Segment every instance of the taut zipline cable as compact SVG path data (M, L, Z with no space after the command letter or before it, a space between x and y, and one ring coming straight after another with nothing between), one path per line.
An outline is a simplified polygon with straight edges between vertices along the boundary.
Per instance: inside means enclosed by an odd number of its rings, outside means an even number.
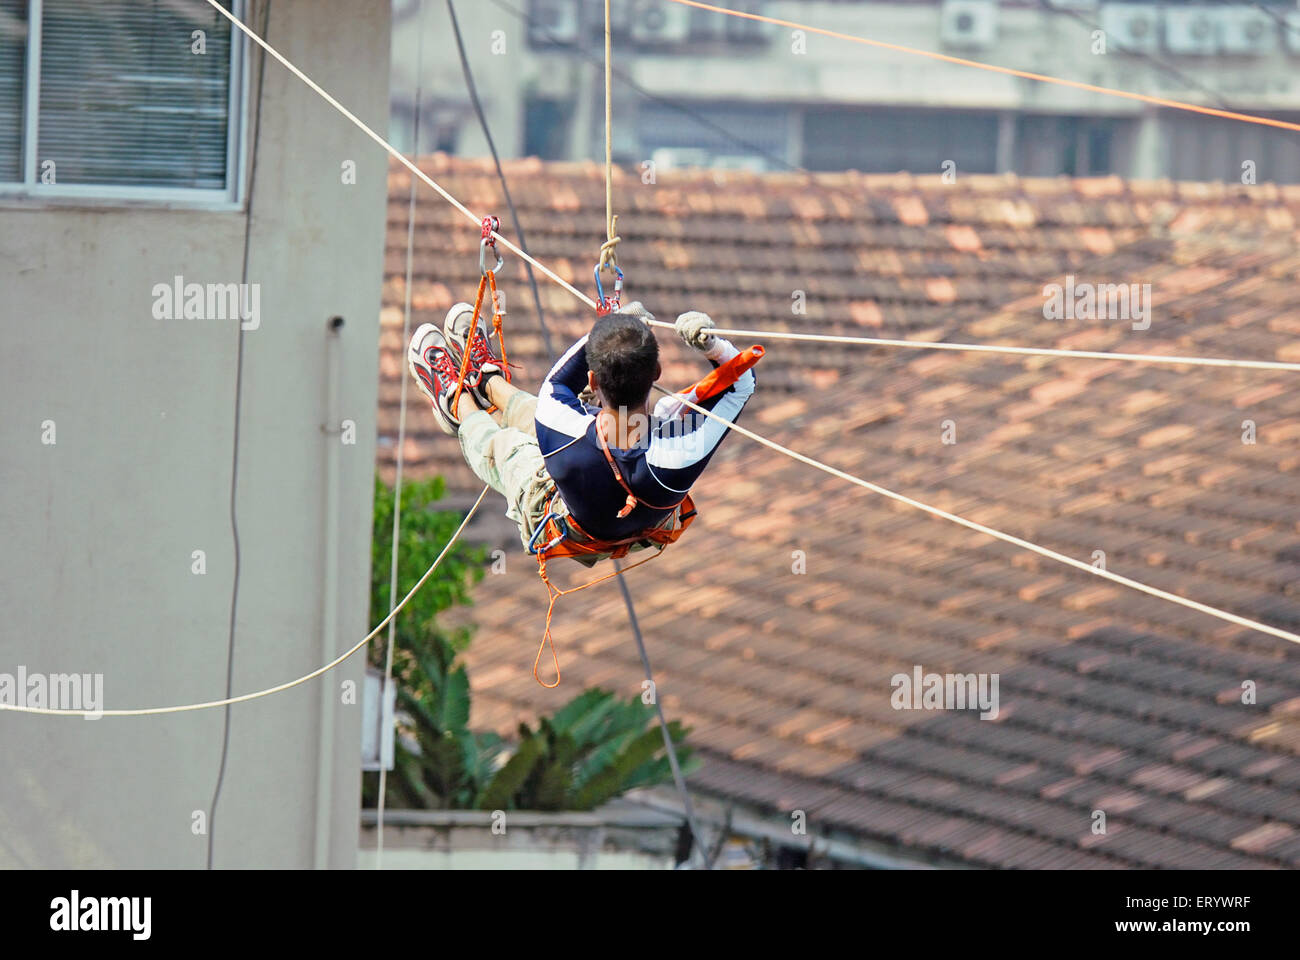
M1113 360L1158 364L1202 366L1290 371L1300 371L1300 362L1244 360L1228 358L1212 358L1169 355L1070 350L1064 349L1020 347L986 344L971 344L936 341L892 339L760 330L739 330L718 327L710 331L725 336L841 344L926 349L1082 359ZM651 325L671 329L676 325L668 321L651 320Z
M1069 556L900 494L800 453L718 416L710 411L656 384L654 388L664 394L680 400L684 405L773 450L798 461L890 499L1083 571L1149 595L1157 597L1229 622L1299 644L1300 634L1295 633L1200 603L1094 566Z
M1065 79L1027 71L995 65L845 33L773 17L736 10L694 0L668 0L674 3L707 11L798 30L856 43L1016 77L1137 101L1159 106L1299 132L1300 124L1228 110L1209 107Z

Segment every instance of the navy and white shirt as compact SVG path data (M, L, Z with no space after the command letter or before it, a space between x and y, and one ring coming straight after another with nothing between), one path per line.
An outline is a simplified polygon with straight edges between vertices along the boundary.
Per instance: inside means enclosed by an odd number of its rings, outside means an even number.
M609 437L609 448L623 478L637 498L644 502L622 519L616 515L625 506L627 494L608 465L595 431L599 407L586 405L578 396L589 384L585 335L552 368L540 390L535 422L537 437L548 471L571 514L584 531L601 540L627 539L662 522L692 487L728 431L725 425L683 406L675 397L665 396L656 405L643 436L649 437L630 450L617 447L618 437ZM698 404L729 422L735 421L756 386L752 369L724 391ZM736 347L719 336L706 356L715 368L739 354Z

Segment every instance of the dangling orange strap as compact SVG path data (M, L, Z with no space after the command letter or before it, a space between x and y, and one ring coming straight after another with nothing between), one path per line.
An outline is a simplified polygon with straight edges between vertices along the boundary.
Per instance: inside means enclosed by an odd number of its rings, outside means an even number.
M612 558L624 558L634 545L648 540L656 547L651 555L625 569L630 570L660 555L665 547L676 541L698 514L688 494L680 504L674 523L662 525L631 538L617 541L602 541L593 538L570 516L561 521L551 508L543 522L543 533L551 545L538 550L539 574L548 588L549 600L545 629L534 664L534 679L544 687L553 688L560 683L560 670L551 632L551 624L556 602L559 598L605 581L616 575L617 571L568 590L561 590L552 584L547 574L546 563L552 557L576 557L606 555ZM549 645L556 671L556 683L548 684L539 677L538 670L542 654ZM568 535L570 530L583 539L574 539Z
M485 292L489 284L489 280L493 275L493 271L486 271L481 277L476 296L470 326L470 331L457 379L456 387L451 405L451 412L453 416L459 416L458 409L458 403L463 390L465 380L469 370L473 337L477 335L478 322ZM495 295L495 285L493 280L492 288Z
M557 587L550 581L546 569L547 556L545 552L539 552L539 573L548 590L549 600L544 634L534 661L533 676L540 685L552 690L559 685L562 679L559 663L551 633L551 625L556 601L561 597L596 585L616 576L621 572L627 572L659 556L662 551L660 546L654 553L621 571L617 570L589 582L564 590ZM538 671L542 654L549 645L556 674L554 683L547 683L540 678Z

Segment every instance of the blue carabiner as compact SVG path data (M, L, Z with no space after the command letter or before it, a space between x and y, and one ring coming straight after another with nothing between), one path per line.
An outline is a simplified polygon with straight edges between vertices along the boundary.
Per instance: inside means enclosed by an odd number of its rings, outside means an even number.
M533 556L540 552L547 552L568 537L562 523L563 518L554 511L548 511L532 533L526 552ZM555 520L561 532L543 547L539 549L536 544L538 537L545 529L550 520Z
M605 296L601 279L601 273L602 265L598 263L594 271L596 289L598 294L597 311L598 316L604 316L619 309L621 304L621 294L623 286L624 274L620 267L615 264L609 264L616 274L616 279L613 296L607 299Z

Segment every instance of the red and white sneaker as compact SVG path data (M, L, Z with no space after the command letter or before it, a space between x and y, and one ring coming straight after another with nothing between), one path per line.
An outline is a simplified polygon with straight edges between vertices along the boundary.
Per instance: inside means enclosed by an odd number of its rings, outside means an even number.
M465 386L470 389L481 408L487 409L493 406L485 391L487 377L492 374L504 374L504 362L492 351L489 340L490 329L486 317L480 316L470 349L470 366L466 377ZM454 305L446 315L443 330L446 338L462 358L467 348L473 316L473 306L462 301Z
M433 411L442 431L455 436L461 423L451 405L459 372L460 359L454 346L450 345L435 325L426 323L420 326L413 335L408 348L408 366L420 390L432 404Z

